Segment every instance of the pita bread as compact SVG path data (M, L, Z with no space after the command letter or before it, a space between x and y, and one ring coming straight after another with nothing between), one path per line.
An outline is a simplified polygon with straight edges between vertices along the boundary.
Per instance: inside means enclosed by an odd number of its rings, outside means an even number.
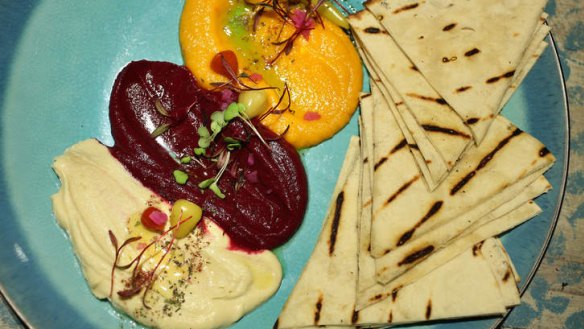
M450 256L439 256L440 261L433 264L442 264L450 258L475 244L487 238L501 233L519 224L523 221L534 216L540 211L536 205L527 206L526 210L520 211L520 215L515 215L501 219L500 217L548 190L550 186L543 176L539 176L529 187L491 213L475 221L475 226L466 223L466 218L462 216L460 220L449 223L444 227L440 227L435 230L435 234L420 236L421 242L428 241L431 236L438 236L449 235L451 231L458 231L461 237L467 240L457 240L455 249L450 246L453 242L449 241ZM360 309L390 295L395 288L412 282L431 271L432 267L426 261L422 262L423 266L419 264L395 279L388 285L383 285L370 278L370 273L375 271L376 261L369 255L369 238L366 232L363 232L363 227L370 226L367 222L366 212L363 212L361 221L360 270L360 279L365 281L359 284L359 298L356 308ZM371 130L371 119L373 110L368 102L362 102L361 107L361 113L364 129L361 134L369 135ZM383 267L390 258L382 257L377 260L377 264ZM465 227L473 234L465 233ZM490 223L492 219L497 219Z
M501 192L520 181L527 185L552 165L554 158L542 144L528 134L521 131L504 118L498 116L489 134L480 147L473 146L461 160L441 186L429 193L420 181L420 176L413 166L410 155L406 152L397 152L375 160L373 195L372 250L373 257L381 257L416 239L416 237L461 215L492 199L493 204L501 204L505 201ZM397 138L393 141L384 140L395 147L401 143L402 138ZM484 209L485 213L494 208Z
M379 113L380 116L392 115L396 121L403 134L406 143L410 145L409 149L413 156L417 166L425 179L428 189L432 190L437 187L447 170L446 165L428 139L423 138L423 131L415 123L415 119L409 114L405 104L401 101L392 99L388 86L382 83L381 79L376 75L375 70L370 70L371 81L371 89L376 91L372 93L375 102L379 107L391 110L383 113ZM383 126L384 120L375 120L381 126L377 130L379 134L382 134L390 129ZM408 129L408 124L412 125L413 129ZM365 62L368 63L366 57Z
M502 297L503 293L498 279L491 273L489 262L483 254L478 254L471 248L444 264L436 268L429 274L422 277L417 281L394 292L391 297L384 300L360 311L357 323L374 323L401 324L442 319L454 319L470 316L498 315L506 313L506 306Z
M361 171L359 148L359 138L352 138L348 151L333 196L321 234L309 261L289 297L274 328L291 328L329 324L340 325L351 325L353 316L356 297L357 263L357 252L358 240L357 231L360 203L359 194Z
M520 304L520 294L517 287L517 283L520 281L516 273L514 266L499 239L488 239L477 245L477 247L487 258L493 274L498 280L500 286L505 286L506 288L502 290L504 302L508 307Z
M360 311L356 311L354 301L350 299L351 295L355 297L357 285L357 257L346 257L357 251L359 243L357 239L358 234L352 223L359 224L350 217L359 214L358 209L347 211L344 201L338 216L332 215L338 207L338 202L333 201L321 234L310 260L285 305L274 328L314 328L326 326L328 328L351 328L364 325L374 327L382 325L481 315L503 314L506 308L499 280L491 271L489 261L482 253L477 253L471 249L460 254L417 281L399 290L395 296ZM361 186L355 180L360 172L357 168L346 178L340 176L338 186L343 185L343 189L338 189L337 198L341 194L354 200L342 199L359 208L359 193L351 193L354 186ZM330 234L335 226L334 222L339 223L335 246L341 246L345 252L330 252ZM349 150L345 164L352 163L358 167L362 161L353 159L358 150ZM358 148L358 143L351 143L351 149ZM361 176L367 177L366 169ZM345 299L333 299L341 297Z
M441 96L435 92L415 66L405 55L372 14L365 10L350 16L349 20L363 58L373 80L389 103L393 102L391 110L410 145L415 145L421 156L414 158L430 189L434 189L441 181L471 143L470 132L458 114L442 100ZM540 41L549 30L542 17L540 26L536 31L524 58L519 65L518 72L506 94L503 102L507 101L544 49L536 49L546 44Z
M415 282L418 278L427 274L437 266L441 265L461 252L489 237L496 236L507 231L540 213L541 209L533 202L527 201L505 214L477 228L473 229L451 241L443 248L433 253L427 258L422 260L412 267L386 284L377 283L373 286L370 286L358 296L357 309L363 308L391 295L396 288ZM526 199L528 195L520 195L517 200ZM537 190L538 188L534 186L531 190Z
M371 13L365 10L350 16L349 20L355 37L363 49L365 54L370 62L370 71L374 70L384 85L394 86L395 92L391 94L394 101L399 97L405 102L405 106L414 118L414 124L420 128L440 155L441 161L444 161L447 169L451 169L472 139L470 131L463 121L453 109L446 104L421 74ZM413 128L408 125L409 130Z
M373 148L373 98L369 95L360 99L361 108L360 119L361 151L361 156L363 160L363 170L361 186L361 213L359 229L359 261L358 284L357 291L361 292L377 284L375 276L375 264L374 260L370 255L370 233L371 227L372 205L371 189L373 176L373 169L371 163L371 152ZM367 126L371 130L366 130Z
M523 57L514 76L511 84L506 92L500 105L500 109L505 105L522 82L540 57L547 46L547 42L542 40L546 37L550 30L549 26L545 24L545 18L548 14L544 14L540 19L541 23L535 33L531 43L526 51L526 56Z
M393 1L372 0L367 2L366 6L380 21L436 91L446 100L471 128L476 142L481 142L485 136L492 121L499 110L501 102L521 59L538 24L547 0L511 0L494 2L486 0L474 1L454 0L447 3L438 1L399 0Z

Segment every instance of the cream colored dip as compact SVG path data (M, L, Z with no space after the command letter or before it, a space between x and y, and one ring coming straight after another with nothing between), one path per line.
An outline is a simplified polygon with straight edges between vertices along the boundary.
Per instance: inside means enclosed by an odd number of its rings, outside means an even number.
M230 240L219 227L207 218L188 237L175 240L170 253L166 255L157 271L158 276L145 298L146 308L142 298L145 288L137 295L127 299L120 298L116 292L126 288L125 284L131 276L132 270L115 269L113 293L110 298L111 272L115 257L115 249L107 232L111 230L120 245L131 236L141 236L143 240L134 242L123 249L117 264L128 264L156 234L139 227L139 215L148 205L154 205L168 213L170 205L155 195L130 175L98 140L91 139L76 144L57 157L53 166L61 181L61 188L52 198L55 215L59 223L67 232L80 262L83 273L94 295L101 299L109 298L113 305L145 325L162 328L219 328L228 326L269 298L278 289L282 275L280 263L273 253L266 251L251 253L230 249ZM150 248L143 258L144 267L153 267L160 259L163 251L162 246L158 250Z

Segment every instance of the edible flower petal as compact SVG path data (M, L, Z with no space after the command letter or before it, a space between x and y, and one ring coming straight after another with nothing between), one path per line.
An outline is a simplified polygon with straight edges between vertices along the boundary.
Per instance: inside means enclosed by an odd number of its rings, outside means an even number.
M299 9L294 9L291 14L290 17L294 26L299 34L303 36L305 40L309 40L310 31L314 29L316 24L313 18L307 15L307 11Z

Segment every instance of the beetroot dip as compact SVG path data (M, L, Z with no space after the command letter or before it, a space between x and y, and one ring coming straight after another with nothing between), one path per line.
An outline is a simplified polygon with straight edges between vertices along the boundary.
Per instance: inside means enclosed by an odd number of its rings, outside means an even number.
M217 153L225 149L224 137L232 137L242 141L241 149L231 151L229 164L218 185L225 196L223 200L208 189L203 190L198 187L199 183L216 175L219 170L217 162L207 158L198 157L201 163L193 161L185 165L176 160L186 156L194 157L193 149L198 147L198 128L202 125L209 127L211 113L222 110L230 103L237 100L237 94L228 90L214 92L202 89L186 67L166 62L138 61L129 64L120 72L115 82L111 96L109 113L114 144L110 149L113 156L118 159L136 179L160 196L172 202L178 199L187 199L201 206L205 216L209 217L224 229L237 246L249 250L272 249L287 242L301 224L307 206L307 178L299 156L294 147L258 123L254 122L262 137L267 141L268 147L238 118L231 121L218 137L208 153ZM189 178L185 185L178 184L173 177L173 171L178 169L188 173ZM170 128L156 138L151 136L152 132L163 124ZM160 104L165 111L160 112Z

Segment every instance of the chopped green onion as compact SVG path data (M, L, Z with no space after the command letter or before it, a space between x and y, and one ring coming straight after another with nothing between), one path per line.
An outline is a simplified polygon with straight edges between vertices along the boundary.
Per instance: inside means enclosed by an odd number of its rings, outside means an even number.
M179 170L174 170L173 173L175 180L178 184L185 185L188 180L188 174L183 171Z

